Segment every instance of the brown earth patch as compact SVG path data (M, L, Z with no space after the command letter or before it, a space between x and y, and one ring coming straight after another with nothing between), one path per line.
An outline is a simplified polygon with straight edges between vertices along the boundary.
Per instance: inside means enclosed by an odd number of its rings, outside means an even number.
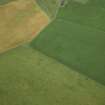
M0 40L0 53L12 48L14 48L19 45L30 40L38 35L39 32L49 23L49 19L47 15L41 10L35 2L34 0L28 0L26 3L26 0L18 0L4 6L1 6L0 9Z

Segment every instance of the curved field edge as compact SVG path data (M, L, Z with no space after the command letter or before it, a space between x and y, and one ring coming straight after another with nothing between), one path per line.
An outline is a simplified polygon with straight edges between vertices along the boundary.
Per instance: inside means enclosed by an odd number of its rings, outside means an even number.
M33 41L31 45L34 48L39 50L45 54L58 60L62 63L66 65L71 68L72 68L78 72L83 74L95 80L100 83L105 85L105 13L105 1L103 0L83 0L86 2L82 2L82 0L68 0L68 3L62 8L60 10L55 21L47 28L34 40Z
M0 53L2 53L8 50L9 49L16 47L26 42L31 40L37 36L40 31L46 27L49 23L51 21L47 15L39 6L34 0L27 1L25 0L19 0L11 2L10 2L4 5L0 5L0 14L3 14L0 17Z
M58 12L60 5L61 1L59 0L37 0L35 1L39 4L43 11L45 11L45 13L47 13L50 18L53 19L55 18Z
M78 73L72 70L64 65L49 57L44 55L40 52L36 50L26 46L22 46L24 47L19 47L8 52L9 53L1 54L0 57L0 104L5 105L12 105L16 104L29 105L37 105L35 104L42 105L82 105L80 104L87 105L104 105L105 103L105 87L102 85L90 79L85 76Z

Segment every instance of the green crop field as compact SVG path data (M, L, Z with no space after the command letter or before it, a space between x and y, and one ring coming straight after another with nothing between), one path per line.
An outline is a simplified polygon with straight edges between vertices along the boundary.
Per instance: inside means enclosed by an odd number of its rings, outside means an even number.
M105 1L103 0L85 0L85 2L82 1L84 0L68 0L68 4L64 6L66 7L61 8L56 20L51 24L50 24L48 28L44 29L46 30L42 32L37 39L33 40L32 44L33 48L37 48L40 51L47 55L56 59L62 63L75 70L78 72L83 74L95 80L100 83L104 84L105 86Z
M105 103L105 86L103 86L90 79L89 78L75 72L62 64L58 63L56 60L52 59L37 51L29 47L20 47L15 49L4 54L0 55L0 104L3 105L104 105Z

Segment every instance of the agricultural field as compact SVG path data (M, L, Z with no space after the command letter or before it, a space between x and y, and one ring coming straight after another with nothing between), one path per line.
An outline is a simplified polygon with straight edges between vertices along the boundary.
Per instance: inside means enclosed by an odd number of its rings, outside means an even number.
M23 46L10 51L4 54L0 55L0 104L3 105L105 105L105 86L102 85L94 81L83 75L76 72L62 64L38 51L32 48L27 46Z
M105 105L105 46L104 48L105 42L105 0L42 0L1 0L0 3L0 105ZM46 29L42 31L45 27Z
M9 49L16 47L26 42L31 40L31 39L36 37L41 30L46 26L47 26L50 21L50 19L47 15L39 6L35 1L36 0L11 0L13 1L8 1L8 3L6 2L1 5L0 6L0 53L1 53L8 50Z
M68 2L65 6L61 8L58 15L57 14L57 19L51 24L50 24L48 28L47 28L42 32L40 34L31 44L32 47L39 50L40 51L47 55L56 59L60 62L71 68L80 73L81 73L102 84L105 85L105 1L103 0L68 0Z
M8 4L9 3L13 1L16 1L14 0L0 0L0 5Z

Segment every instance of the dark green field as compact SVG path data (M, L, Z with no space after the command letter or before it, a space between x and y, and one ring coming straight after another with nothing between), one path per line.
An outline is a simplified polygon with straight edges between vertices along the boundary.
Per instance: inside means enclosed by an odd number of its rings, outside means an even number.
M41 33L37 39L33 40L32 44L33 48L36 48L41 51L45 54L52 57L56 59L62 63L68 66L81 73L86 75L100 83L104 84L105 86L105 1L103 0L90 0L86 2L80 2L83 0L77 0L79 2L76 2L76 0L70 0L69 0L68 5L61 9L57 18L54 23L50 24L50 25L46 30Z

